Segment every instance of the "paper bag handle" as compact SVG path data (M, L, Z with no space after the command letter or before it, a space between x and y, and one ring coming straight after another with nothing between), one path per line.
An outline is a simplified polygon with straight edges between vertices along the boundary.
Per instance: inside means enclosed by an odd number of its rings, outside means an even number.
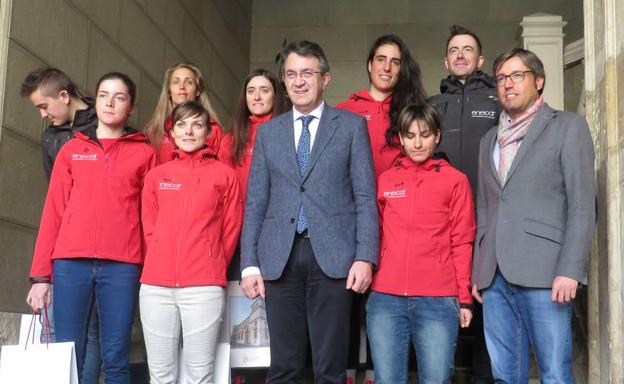
M43 326L46 338L46 349L51 339L50 333L51 335L49 320L47 302L44 306L43 317L44 321L43 322ZM38 314L34 311L32 311L33 317L32 315L31 320L29 328L26 339L25 348L26 351L28 345L28 341L32 335L32 339L31 343L34 344L35 336L35 328L34 324L37 314L41 318L42 314L40 313Z

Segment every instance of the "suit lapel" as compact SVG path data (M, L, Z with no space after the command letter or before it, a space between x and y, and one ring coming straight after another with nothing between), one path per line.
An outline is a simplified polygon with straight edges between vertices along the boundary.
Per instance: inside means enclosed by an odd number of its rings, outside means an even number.
M545 103L541 109L539 110L521 143L520 147L510 167L506 180L505 185L509 182L522 159L532 146L554 116L554 110L552 109Z
M293 176L298 179L302 176L299 175L299 169L297 161L294 133L294 126L292 108L289 112L282 116L280 120L280 129L283 131L278 135L279 141L277 148L279 148L281 153L286 157L286 164Z
M303 178L307 178L322 153L330 141L338 125L336 121L337 115L334 111L333 108L325 104L317 130L306 172Z
M483 168L489 168L491 175L498 184L498 185L502 187L500 184L500 180L496 166L493 159L494 148L497 136L497 129L493 129L491 133L487 139L484 143L488 149L485 153L485 157L484 161L485 167Z

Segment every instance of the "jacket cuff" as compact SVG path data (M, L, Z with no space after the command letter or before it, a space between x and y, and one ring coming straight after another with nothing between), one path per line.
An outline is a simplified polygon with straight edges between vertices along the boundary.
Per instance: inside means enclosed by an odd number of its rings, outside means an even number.
M474 309L474 304L460 303L460 308L467 309L471 310L472 312Z
M51 283L51 279L50 276L35 276L29 278L29 282L32 284L39 283L46 283L50 284Z

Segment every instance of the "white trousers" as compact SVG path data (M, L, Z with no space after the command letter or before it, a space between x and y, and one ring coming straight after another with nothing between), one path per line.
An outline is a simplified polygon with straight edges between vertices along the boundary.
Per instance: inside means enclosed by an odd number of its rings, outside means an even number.
M141 318L146 348L151 384L174 384L178 382L180 369L179 363L180 334L183 342L182 357L186 379L189 383L210 384L214 383L214 360L224 311L225 291L221 286L209 286L174 288L146 285L142 283L139 296Z

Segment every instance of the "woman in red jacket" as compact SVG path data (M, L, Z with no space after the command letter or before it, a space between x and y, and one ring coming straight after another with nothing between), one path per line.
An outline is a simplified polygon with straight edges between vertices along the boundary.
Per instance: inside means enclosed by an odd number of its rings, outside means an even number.
M466 177L443 160L436 160L432 157L441 135L440 120L432 106L425 105L409 105L400 114L397 125L404 156L390 169L380 176L378 186L378 201L382 231L380 262L372 284L372 291L367 306L367 325L375 371L375 384L406 384L408 351L410 338L415 349L418 366L419 383L450 383L453 374L455 349L459 326L467 327L472 319L470 285L472 252L475 233L474 210L470 186Z
M221 160L232 166L235 170L241 183L243 199L246 193L247 181L252 158L256 133L259 126L273 117L285 112L287 108L284 104L281 89L275 77L270 71L263 69L256 69L247 76L233 114L230 132L224 136L219 151Z
M376 180L382 172L390 168L401 152L398 138L397 123L398 117L402 109L409 104L426 104L426 95L422 84L420 67L412 57L408 48L401 38L395 35L390 34L378 37L370 48L367 60L367 70L370 83L369 89L364 89L351 95L349 99L336 105L336 107L356 113L366 118L371 144Z
M147 175L142 195L142 221L147 251L141 277L140 310L150 373L151 383L176 383L179 377L178 356L181 333L183 345L183 362L188 382L195 383L213 383L214 359L222 319L225 299L226 269L235 250L242 222L242 204L237 176L231 168L215 159L213 150L204 144L210 132L209 113L197 102L189 101L176 107L172 115L173 125L171 133L177 147L173 154L173 160L154 169Z
M133 109L136 86L125 74L110 73L103 76L97 84L96 103L98 125L78 133L62 147L56 159L44 208L30 275L32 286L27 298L28 304L35 310L41 310L50 300L50 282L54 281L55 320L57 341L74 341L79 375L84 361L86 323L92 307L96 302L100 323L100 335L104 377L106 383L128 383L130 379L129 370L129 357L131 330L142 258L142 241L139 217L140 191L144 177L156 162L155 151L148 145L146 136L125 125Z
M232 119L230 132L224 136L219 150L220 160L233 167L240 181L244 207L248 177L252 159L255 139L258 127L272 118L284 112L288 109L284 100L282 89L276 78L270 71L263 69L256 69L249 74L245 80ZM227 273L228 281L240 280L240 257L237 251Z
M216 113L209 99L206 82L199 68L192 64L183 62L171 66L166 70L158 103L151 119L148 123L145 130L147 135L158 154L158 163L162 164L171 160L175 149L174 140L171 133L172 123L171 115L173 108L187 101L197 100L210 113L210 134L205 143L217 153L224 133Z

